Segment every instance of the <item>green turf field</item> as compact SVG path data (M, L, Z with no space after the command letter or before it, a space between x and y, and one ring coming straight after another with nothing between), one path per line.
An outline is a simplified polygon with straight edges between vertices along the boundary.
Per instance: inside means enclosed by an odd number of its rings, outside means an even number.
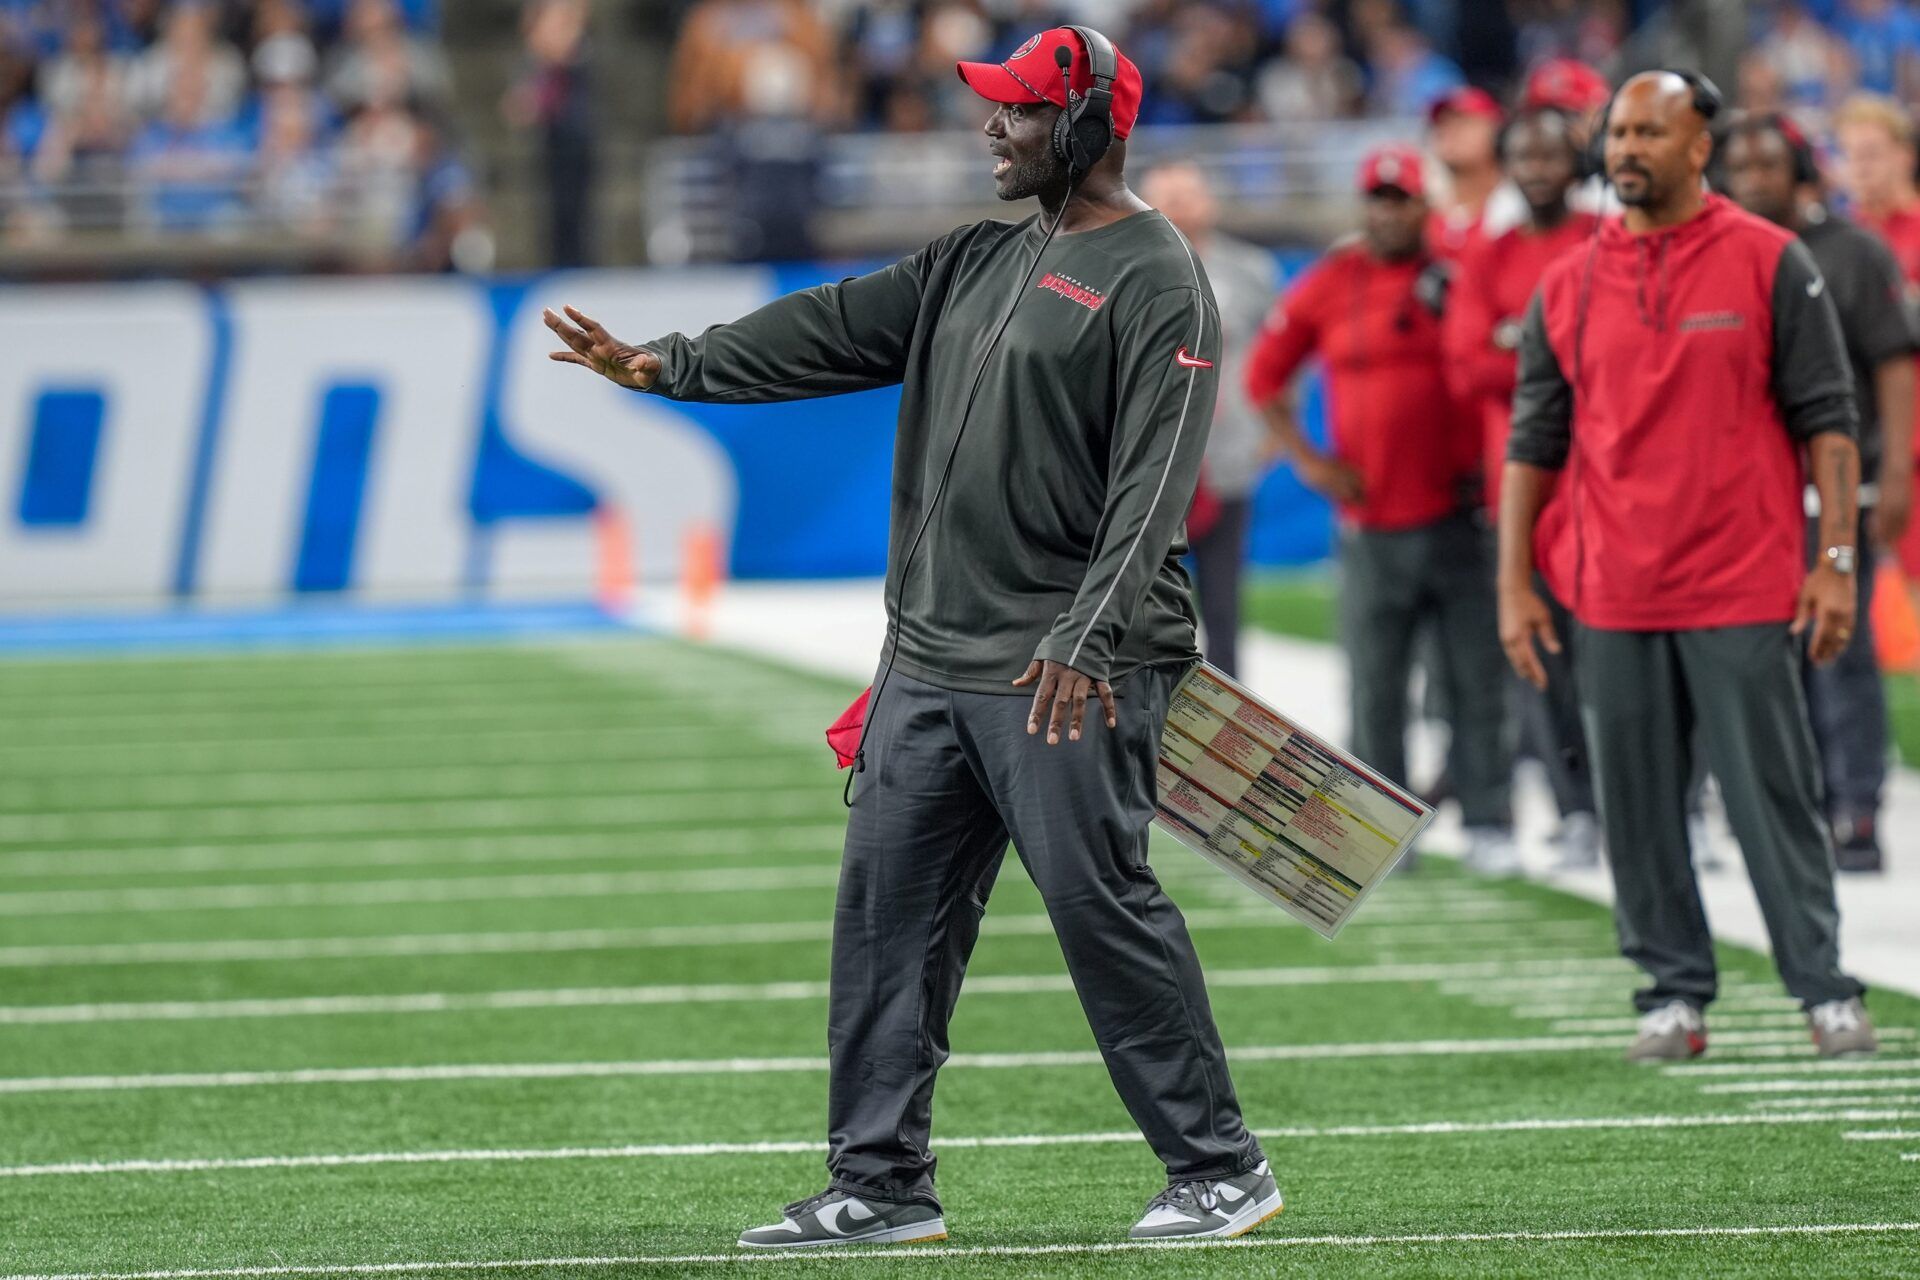
M1678 1070L1632 1070L1617 1062L1631 1013L1604 910L1537 886L1473 881L1439 859L1384 889L1336 944L1306 933L1169 842L1155 862L1194 926L1249 1121L1262 1132L1288 1198L1286 1214L1237 1245L1185 1252L1117 1247L1160 1178L1098 1066L1035 893L1017 870L1001 877L939 1090L936 1137L951 1238L943 1249L736 1261L734 1234L822 1184L825 939L841 824L840 779L818 734L854 689L663 640L605 639L546 645L0 664L0 1276L166 1272L429 1273L484 1261L483 1275L1247 1275L1910 1276L1920 1269L1920 1000L1876 994L1889 1053L1868 1065L1820 1066L1760 959L1730 949L1712 1061Z

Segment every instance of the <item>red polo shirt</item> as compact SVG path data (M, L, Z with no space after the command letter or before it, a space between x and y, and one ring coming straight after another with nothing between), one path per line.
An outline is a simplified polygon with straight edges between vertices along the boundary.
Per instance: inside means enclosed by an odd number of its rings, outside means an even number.
M1359 502L1339 505L1342 519L1364 528L1396 530L1433 523L1458 509L1462 426L1443 373L1439 322L1415 296L1413 287L1429 261L1423 257L1391 262L1376 258L1362 245L1333 250L1289 288L1248 350L1245 375L1252 402L1265 405L1284 391L1304 361L1317 355L1327 370L1333 456L1359 472L1365 494Z

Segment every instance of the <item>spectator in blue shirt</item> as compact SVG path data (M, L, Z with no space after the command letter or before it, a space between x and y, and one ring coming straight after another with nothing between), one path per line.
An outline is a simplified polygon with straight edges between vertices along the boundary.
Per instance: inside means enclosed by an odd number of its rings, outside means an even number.
M1920 27L1911 8L1895 0L1845 0L1833 24L1852 51L1859 88L1896 96L1913 82L1912 63L1920 47Z
M251 162L251 138L230 118L209 118L206 106L210 83L201 64L184 64L169 80L163 114L137 134L128 155L129 172L142 186L146 215L162 230L214 230L237 219L244 211L243 184Z

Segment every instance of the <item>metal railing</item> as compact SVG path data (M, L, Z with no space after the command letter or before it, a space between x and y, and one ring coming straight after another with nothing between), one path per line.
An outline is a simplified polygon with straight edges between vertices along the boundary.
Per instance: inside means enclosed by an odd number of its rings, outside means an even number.
M394 265L405 252L414 231L417 184L411 174L318 173L275 175L252 170L156 180L116 163L95 160L61 181L44 181L15 174L0 177L0 273L15 276L107 276L150 271L219 274L257 270L356 270Z
M645 181L648 256L661 263L765 257L766 218L804 220L805 239L816 253L830 256L890 252L918 245L963 222L1008 214L992 196L987 148L979 132L817 135L792 125L753 126L715 137L664 141L651 148ZM1129 168L1136 173L1173 157L1196 163L1212 179L1227 229L1261 240L1324 240L1350 228L1353 218L1353 170L1361 153L1380 142L1418 140L1419 121L1391 119L1150 128L1139 131L1130 142ZM795 228L774 226L774 239Z

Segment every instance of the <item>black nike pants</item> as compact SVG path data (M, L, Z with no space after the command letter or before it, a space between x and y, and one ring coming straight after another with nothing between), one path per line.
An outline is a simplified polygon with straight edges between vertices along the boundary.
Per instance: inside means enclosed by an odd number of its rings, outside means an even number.
M1446 764L1468 827L1511 828L1512 753L1507 737L1506 670L1498 636L1490 542L1471 516L1456 514L1426 526L1390 531L1349 528L1340 533L1340 637L1350 668L1352 752L1396 784L1407 784L1406 740L1409 715L1409 685L1417 638L1424 623L1432 623L1437 641L1431 673L1443 689L1451 733Z
M1826 791L1826 814L1831 819L1849 821L1878 818L1887 771L1889 724L1883 681L1877 658L1872 618L1875 555L1864 512L1857 538L1857 614L1852 638L1836 660L1825 668L1806 663L1803 672L1813 730L1821 758ZM1818 527L1810 523L1809 544L1819 553Z
M1838 967L1838 915L1828 834L1820 813L1820 774L1800 683L1798 643L1784 623L1664 632L1576 629L1573 657L1615 897L1615 917L1621 951L1653 980L1633 998L1642 1013L1678 1000L1703 1008L1718 994L1713 944L1692 861L1686 818L1696 739L1719 786L1768 931L1776 966L1788 992L1807 1006L1860 995L1865 988Z
M894 672L866 728L866 771L856 779L835 914L829 1020L829 1156L832 1186L867 1199L937 1203L929 1138L935 1075L948 1056L948 1027L993 883L1010 839L1045 902L1074 985L1116 1091L1173 1180L1225 1177L1249 1170L1264 1157L1242 1119L1197 959L1182 917L1148 867L1148 827L1154 811L1157 747L1171 696L1184 667L1135 671L1117 690L1119 726L1110 731L1092 702L1081 741L1052 745L1025 730L1031 697L949 691Z

